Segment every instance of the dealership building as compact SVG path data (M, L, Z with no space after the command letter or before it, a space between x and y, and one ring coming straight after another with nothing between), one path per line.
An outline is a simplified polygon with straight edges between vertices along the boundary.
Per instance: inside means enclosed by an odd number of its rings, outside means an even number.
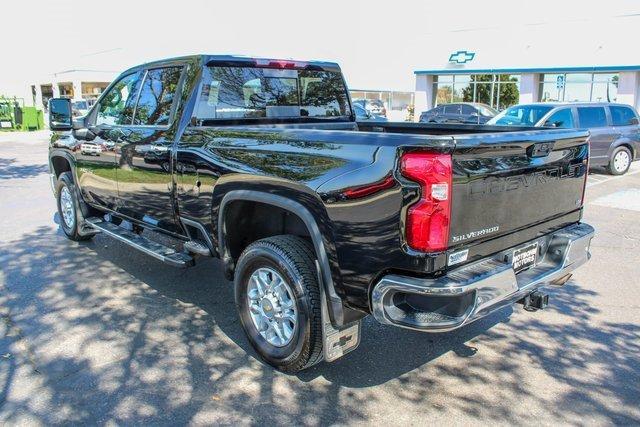
M499 110L518 103L561 101L566 102L615 102L628 104L636 108L640 107L640 56L632 54L629 45L622 42L625 31L634 31L632 21L618 19L613 27L616 31L596 31L581 23L565 23L562 28L550 28L546 26L515 29L513 33L500 29L473 30L448 33L441 43L430 46L428 59L421 62L422 66L414 70L415 82L415 109L417 118L420 112L444 103L459 102L481 102Z
M91 103L97 99L110 83L117 75L115 71L110 71L79 69L73 69L52 74L43 78L38 82L31 86L32 104L46 111L48 102L50 98L64 97L69 98L75 101L85 100Z

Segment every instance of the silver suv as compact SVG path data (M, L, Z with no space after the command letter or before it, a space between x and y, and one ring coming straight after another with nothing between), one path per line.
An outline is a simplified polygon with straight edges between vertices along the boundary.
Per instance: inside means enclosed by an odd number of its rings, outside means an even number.
M605 166L611 174L618 175L626 173L632 161L640 157L640 123L638 115L635 109L625 104L603 103L535 103L511 106L487 122L488 125L525 126L564 128L587 128L590 132L590 166Z

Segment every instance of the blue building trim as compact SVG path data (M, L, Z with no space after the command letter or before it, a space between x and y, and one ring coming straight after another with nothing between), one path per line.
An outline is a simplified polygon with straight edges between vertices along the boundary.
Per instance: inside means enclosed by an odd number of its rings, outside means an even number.
M597 66L575 67L561 67L539 68L498 68L476 69L459 68L451 69L429 70L420 70L414 71L414 75L449 75L453 74L457 75L462 74L505 74L528 73L557 73L580 72L605 72L628 71L640 71L640 65L625 65L623 66Z

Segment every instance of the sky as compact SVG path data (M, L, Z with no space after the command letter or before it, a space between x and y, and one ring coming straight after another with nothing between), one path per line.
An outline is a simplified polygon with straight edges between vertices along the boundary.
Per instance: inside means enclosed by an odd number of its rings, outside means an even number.
M350 87L364 89L414 90L413 71L432 64L434 52L451 40L461 45L478 43L499 53L506 41L543 34L551 40L559 40L556 50L572 43L579 43L582 37L602 37L609 43L617 43L619 33L625 33L633 41L624 45L633 48L640 37L640 0L583 1L539 0L533 2L509 0L474 1L368 1L326 0L311 2L297 0L243 1L204 1L200 0L154 1L31 0L6 2L2 10L3 33L2 62L0 69L0 94L11 95L23 93L30 84L45 81L48 74L71 69L85 69L118 71L149 60L194 53L233 54L279 58L312 59L335 61L341 65ZM627 53L640 63L639 50L631 49ZM507 55L527 55L517 51Z

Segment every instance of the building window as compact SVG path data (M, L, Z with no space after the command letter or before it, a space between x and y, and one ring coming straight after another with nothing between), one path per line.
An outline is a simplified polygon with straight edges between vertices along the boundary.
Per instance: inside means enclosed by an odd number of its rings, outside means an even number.
M542 74L540 81L539 100L543 102L555 102L559 101L574 102L615 102L617 97L618 81L619 77L618 74L608 73L558 73L554 74Z
M435 102L436 106L442 104L460 102L474 102L486 104L496 109L501 110L518 103L519 99L520 79L519 75L501 74L474 74L472 75L445 75L435 76L434 88Z

